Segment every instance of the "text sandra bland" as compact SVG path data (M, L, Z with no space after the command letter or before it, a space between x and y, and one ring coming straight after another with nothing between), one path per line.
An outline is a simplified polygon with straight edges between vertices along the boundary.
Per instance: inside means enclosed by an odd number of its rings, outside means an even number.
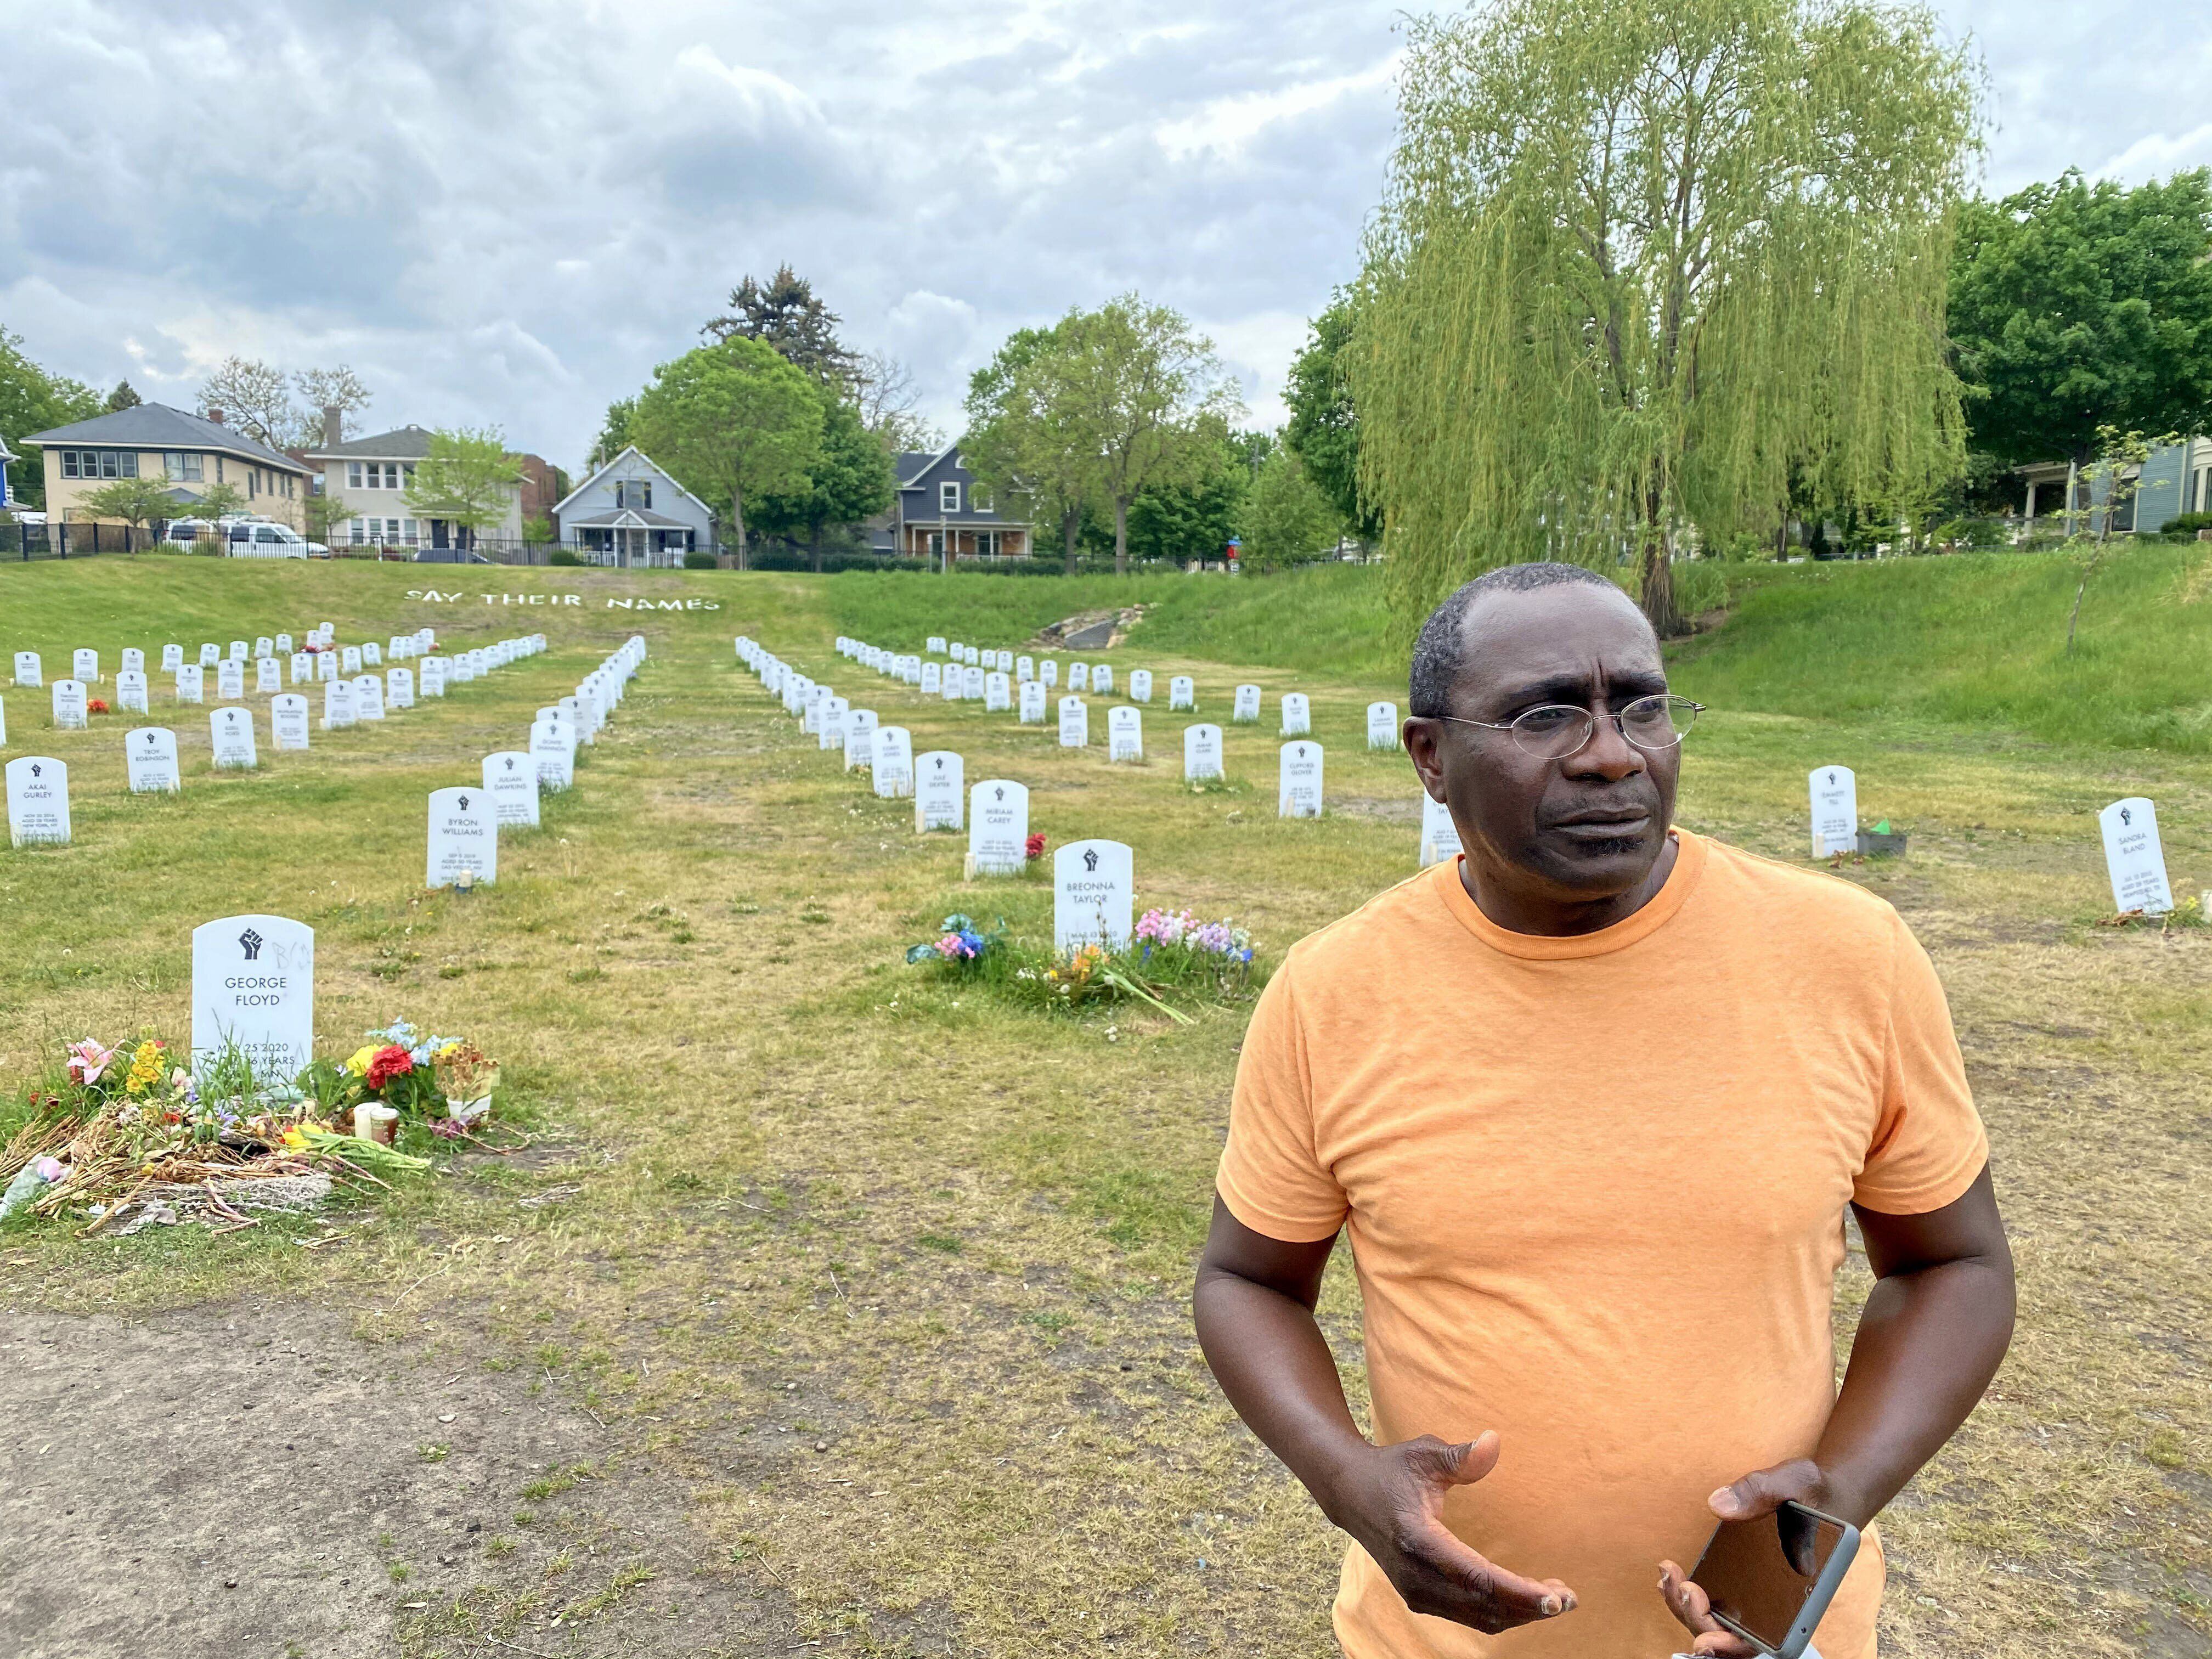
M443 592L434 590L407 590L406 599L428 603L458 603L473 596L487 605L582 606L585 597L577 594ZM655 600L648 599L608 598L604 600L605 608L641 611L711 611L721 609L720 602L695 599Z

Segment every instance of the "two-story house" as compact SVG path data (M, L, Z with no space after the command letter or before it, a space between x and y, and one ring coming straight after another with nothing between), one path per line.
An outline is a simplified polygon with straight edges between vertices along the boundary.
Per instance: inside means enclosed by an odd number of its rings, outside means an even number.
M42 447L47 514L53 523L92 521L82 500L107 483L124 478L166 479L179 517L191 516L210 487L227 483L242 497L240 510L302 529L309 472L300 462L224 424L218 409L204 417L157 403L144 403L26 437Z
M870 524L872 544L877 550L907 556L944 557L949 550L953 559L1027 556L1031 551L1031 527L1028 520L1003 515L987 492L980 492L955 446L937 453L902 453L896 458L897 491L891 508Z
M593 563L619 567L683 567L686 552L716 550L714 515L709 507L632 445L590 473L556 508L562 544Z
M406 498L418 465L428 452L433 432L415 424L354 440L340 441L334 411L325 416L324 443L305 453L307 462L320 472L319 494L332 501L330 521L332 544L447 548L471 539L442 519L419 517ZM521 542L526 525L550 496L556 471L536 455L517 454L523 478L507 491L505 510L498 522L475 532L482 540Z

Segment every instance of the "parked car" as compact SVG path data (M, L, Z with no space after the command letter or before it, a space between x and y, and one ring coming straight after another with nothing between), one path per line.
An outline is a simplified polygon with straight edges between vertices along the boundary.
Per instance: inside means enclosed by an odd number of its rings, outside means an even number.
M421 549L414 554L412 562L488 565L495 562L490 558L472 550L453 547Z
M298 558L329 557L328 546L307 539L288 526L263 517L237 516L214 521L188 519L172 521L164 538L164 544L188 548L210 540L223 544L228 555L234 557Z

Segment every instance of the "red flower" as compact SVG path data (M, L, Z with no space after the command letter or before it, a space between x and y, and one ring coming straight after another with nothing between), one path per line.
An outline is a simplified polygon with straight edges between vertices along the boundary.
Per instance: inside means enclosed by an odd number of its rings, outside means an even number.
M366 1080L371 1089L380 1090L392 1079L410 1074L415 1069L409 1051L396 1045L387 1045L372 1055L366 1073Z
M94 698L88 701L87 707L88 714L104 714L109 712L109 706L104 699Z
M1046 838L1041 831L1028 836L1025 844L1025 856L1031 860L1041 857L1046 847Z

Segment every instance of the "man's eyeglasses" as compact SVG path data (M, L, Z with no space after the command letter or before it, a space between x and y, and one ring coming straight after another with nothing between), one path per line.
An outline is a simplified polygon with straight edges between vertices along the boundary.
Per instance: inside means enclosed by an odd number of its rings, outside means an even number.
M1437 717L1451 722L1510 732L1516 744L1531 756L1549 761L1571 757L1586 745L1595 732L1598 714L1572 705L1545 705L1527 710L1510 722L1488 722L1448 715ZM1613 720L1626 741L1646 751L1662 751L1678 745L1706 706L1674 694L1657 694L1636 699L1617 711L1605 711L1604 717Z

